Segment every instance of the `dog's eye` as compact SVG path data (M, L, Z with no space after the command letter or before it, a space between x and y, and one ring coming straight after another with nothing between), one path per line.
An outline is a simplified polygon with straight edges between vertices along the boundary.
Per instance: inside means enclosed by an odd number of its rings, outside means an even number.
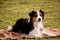
M33 16L36 17L37 17L37 15Z
M42 16L41 14L40 16Z

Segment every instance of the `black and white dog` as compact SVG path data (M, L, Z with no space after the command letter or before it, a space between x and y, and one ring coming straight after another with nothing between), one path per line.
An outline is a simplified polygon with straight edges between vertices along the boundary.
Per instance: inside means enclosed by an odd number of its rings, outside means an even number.
M13 26L8 28L8 30L10 30L17 33L19 32L22 33L36 37L42 37L43 32L44 33L48 34L44 31L43 25L44 13L45 12L41 10L39 11L34 11L33 9L33 11L29 13L30 19L23 18L19 19L16 21L15 25L13 25Z

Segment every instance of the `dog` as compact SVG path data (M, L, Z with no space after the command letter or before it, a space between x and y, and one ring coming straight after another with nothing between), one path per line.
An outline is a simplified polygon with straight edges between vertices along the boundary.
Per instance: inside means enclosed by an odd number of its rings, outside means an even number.
M11 27L10 25L8 28L8 30L11 30L13 32L20 33L24 33L24 34L36 37L42 37L43 34L45 34L49 36L55 35L54 36L56 35L48 33L44 30L43 19L44 21L44 14L45 12L41 10L39 11L34 11L34 10L30 12L29 15L30 18L29 19L25 18L21 18L17 20L15 24Z

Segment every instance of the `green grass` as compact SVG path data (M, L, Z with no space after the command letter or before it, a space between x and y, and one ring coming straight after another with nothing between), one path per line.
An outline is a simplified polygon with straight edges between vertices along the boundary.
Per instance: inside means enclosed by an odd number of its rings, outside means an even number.
M0 0L0 29L5 29L10 25L14 25L14 23L15 23L17 19L22 18L22 17L29 18L28 13L29 15L29 11L30 12L33 10L38 10L43 9L41 10L45 11L44 25L45 27L49 27L58 28L60 29L60 0ZM60 39L59 37L58 39ZM50 39L50 38L49 37L49 39Z

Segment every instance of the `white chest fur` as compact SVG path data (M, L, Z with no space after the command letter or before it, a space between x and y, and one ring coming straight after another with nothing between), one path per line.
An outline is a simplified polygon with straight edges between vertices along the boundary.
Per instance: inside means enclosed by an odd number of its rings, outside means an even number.
M33 36L36 37L41 37L42 35L43 25L43 23L41 22L34 22L34 26L33 24L34 28L34 30L33 30L28 34ZM41 28L42 30L40 30Z

